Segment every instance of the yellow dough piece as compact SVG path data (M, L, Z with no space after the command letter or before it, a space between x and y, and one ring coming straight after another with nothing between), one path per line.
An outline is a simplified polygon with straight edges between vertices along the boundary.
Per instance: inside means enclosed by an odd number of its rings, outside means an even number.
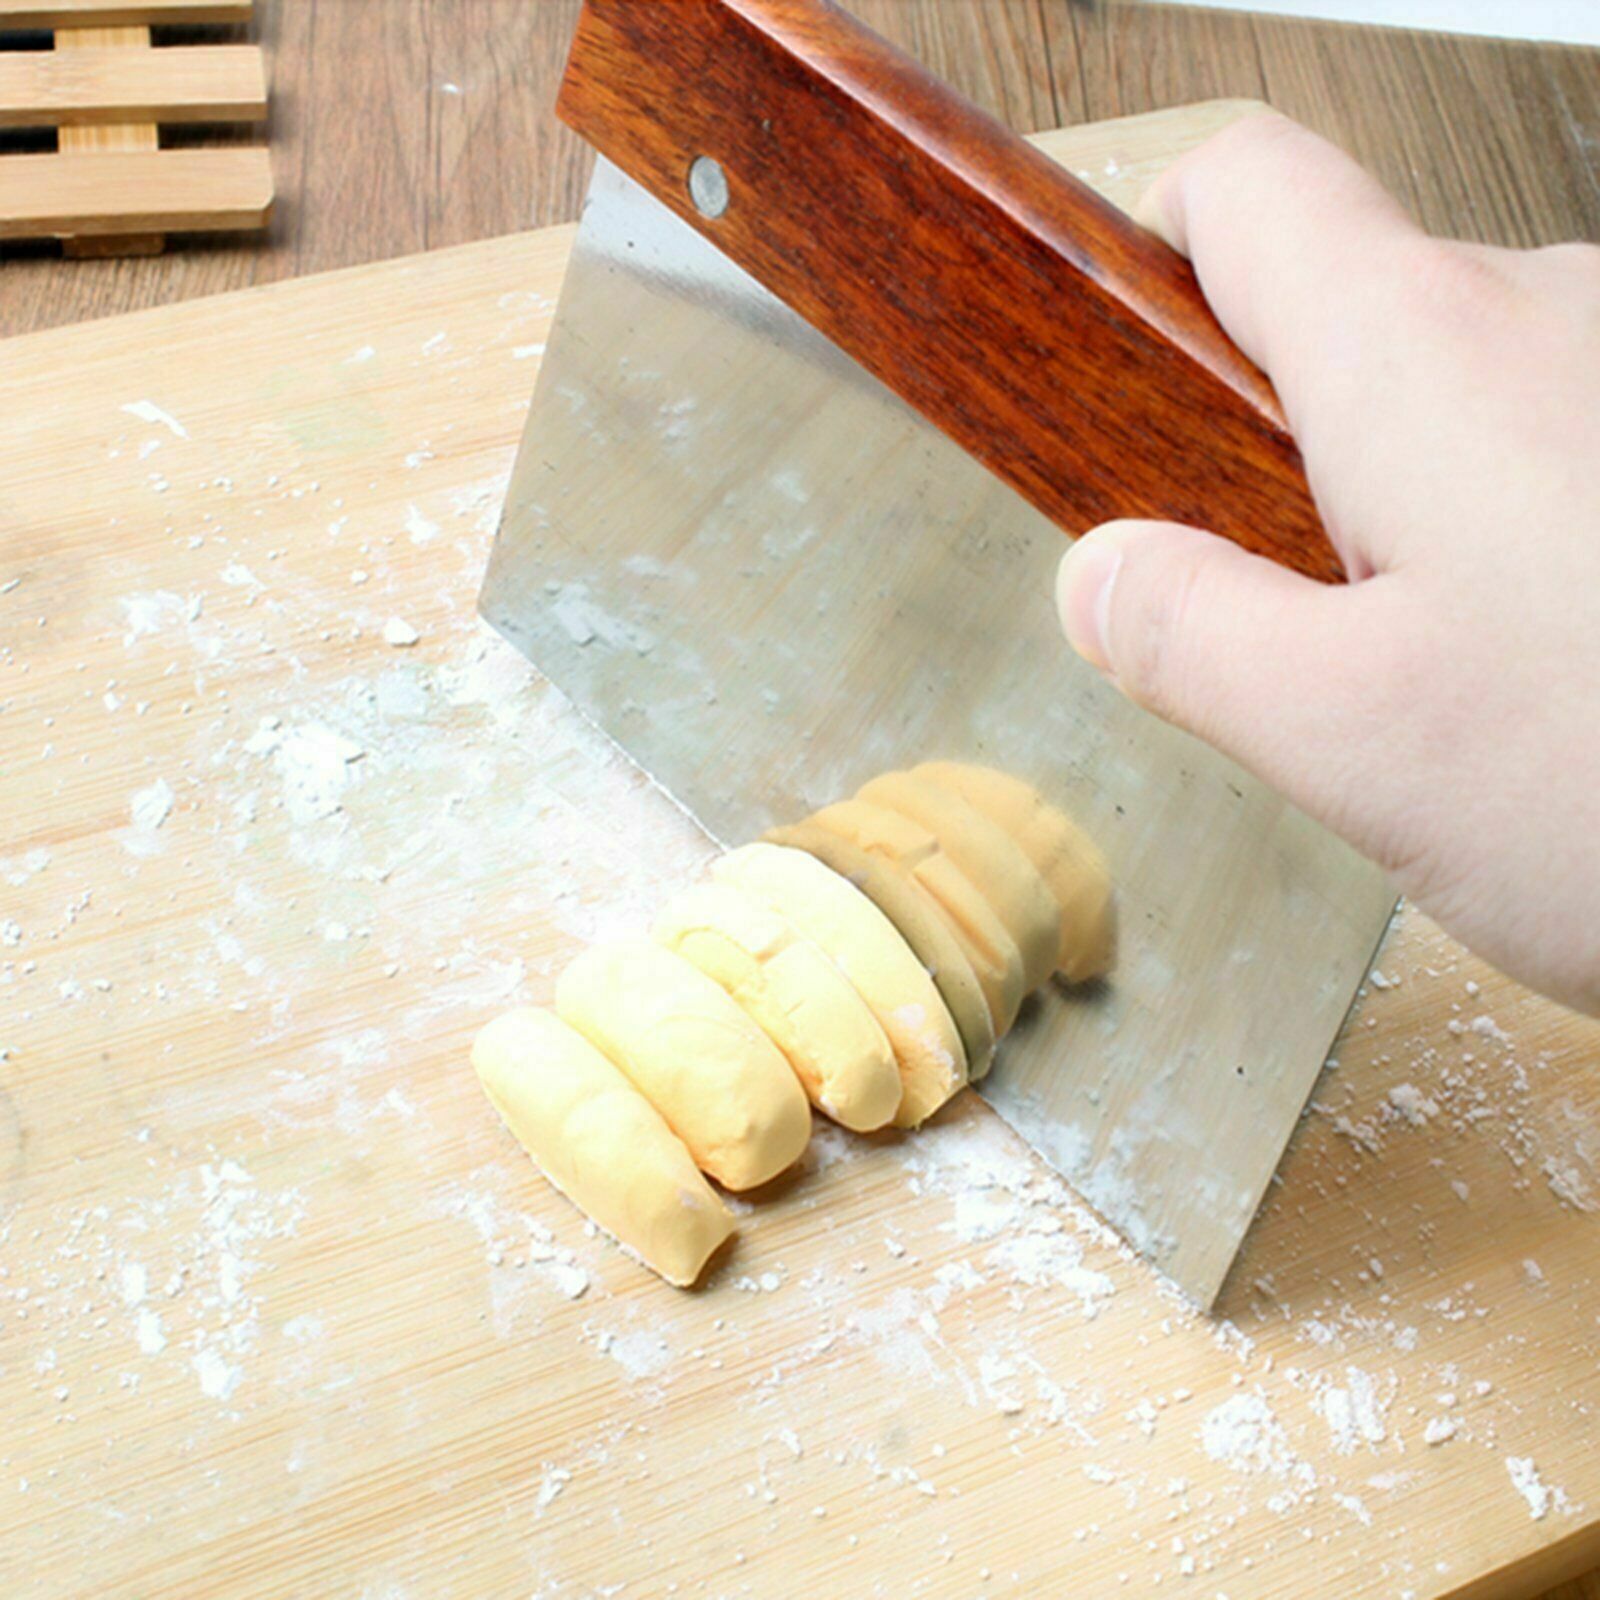
M943 851L936 837L926 828L895 811L860 799L833 804L815 813L810 820L885 861L920 885L939 907L968 960L983 991L996 1037L1003 1035L1013 1024L1026 992L1023 962L1017 945L984 895Z
M953 862L985 895L1022 953L1025 988L1031 991L1049 979L1061 944L1060 912L1049 885L1019 842L983 810L919 769L917 773L893 772L872 780L858 791L858 798L895 810L930 830Z
M1116 939L1115 911L1110 874L1100 853L1084 832L1060 810L1048 804L1030 784L1009 774L986 767L952 762L932 762L919 765L914 772L966 801L1014 838L1048 885L1058 906L1059 932L1054 968L1070 981L1087 981L1109 971L1114 959Z
M881 858L811 822L770 830L765 837L769 842L801 849L811 854L862 891L886 915L932 978L960 1035L969 1082L983 1078L991 1065L995 1041L994 1027L977 977L939 908L925 890Z
M481 1029L472 1047L471 1060L484 1090L508 1127L555 1188L668 1282L684 1287L696 1282L709 1259L734 1231L733 1219L697 1169L683 1143L634 1085L590 1043L548 1010L524 1008L503 1015Z
M917 1127L965 1083L966 1067L960 1036L934 982L890 921L861 891L804 851L759 842L736 850L713 863L713 879L739 889L773 910L832 959L866 1003L894 1050L904 1093L894 1120L899 1127Z
M736 1000L785 1055L814 1105L847 1129L869 1131L888 1124L899 1107L902 1092L898 1065L887 1036L849 980L820 947L797 932L778 912L728 883L699 884L668 903L651 930L656 941L689 961Z
M749 1189L776 1176L800 1158L809 1137L810 1115L806 1097L790 1066L770 1039L723 989L683 958L643 937L594 946L577 957L556 982L556 1007L560 1016L618 1065L687 1146L697 1165L731 1190Z

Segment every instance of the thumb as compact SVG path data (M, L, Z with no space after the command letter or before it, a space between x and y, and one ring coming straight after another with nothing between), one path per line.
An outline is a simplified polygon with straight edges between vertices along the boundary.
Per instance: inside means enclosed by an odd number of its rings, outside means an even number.
M1062 560L1056 588L1063 629L1075 650L1107 675L1133 700L1220 749L1307 811L1347 834L1363 834L1360 796L1364 776L1394 755L1395 722L1385 720L1385 639L1381 578L1346 588L1318 584L1205 532L1173 524L1129 521L1109 523L1079 539Z

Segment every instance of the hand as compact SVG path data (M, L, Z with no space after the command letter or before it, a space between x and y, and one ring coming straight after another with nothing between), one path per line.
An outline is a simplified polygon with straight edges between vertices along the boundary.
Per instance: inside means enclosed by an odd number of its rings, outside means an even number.
M1323 587L1196 529L1153 523L1110 523L1079 540L1062 563L1057 598L1068 639L1138 702L1217 746L1389 870L1400 889L1458 938L1512 975L1572 1005L1600 1014L1600 249L1579 244L1521 253L1428 238L1353 161L1295 123L1264 113L1231 127L1176 164L1146 197L1142 219L1192 260L1205 294L1230 335L1271 376L1304 456L1315 498L1351 583Z

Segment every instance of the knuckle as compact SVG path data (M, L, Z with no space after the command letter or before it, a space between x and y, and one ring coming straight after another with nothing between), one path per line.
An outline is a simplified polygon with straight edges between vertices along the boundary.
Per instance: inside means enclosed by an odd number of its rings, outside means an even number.
M1404 240L1399 280L1411 306L1432 321L1477 332L1506 316L1521 298L1514 253L1456 241L1418 235Z
M1286 140L1292 141L1304 131L1285 116L1269 107L1260 106L1230 122L1176 161L1168 171L1168 181L1181 188L1187 188L1197 181L1209 184L1237 172L1240 161L1252 163L1262 157L1270 159Z
M1237 146L1265 148L1274 148L1285 141L1294 142L1303 137L1306 131L1302 126L1272 107L1261 104L1231 123L1213 138L1213 144L1220 147Z

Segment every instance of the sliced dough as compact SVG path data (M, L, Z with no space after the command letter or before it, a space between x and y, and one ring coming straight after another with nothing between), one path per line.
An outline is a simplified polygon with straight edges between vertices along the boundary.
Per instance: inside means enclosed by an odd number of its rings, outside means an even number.
M728 883L696 885L670 902L656 920L651 933L660 944L684 957L731 995L784 1053L814 1105L844 1127L866 1132L887 1125L898 1109L902 1093L898 1065L887 1036L849 980L820 947L800 934L777 912Z
M939 908L925 890L886 862L815 823L808 822L768 831L767 841L805 850L860 889L887 916L931 976L961 1038L969 1082L984 1077L992 1061L995 1033L984 995L971 966Z
M1013 1024L1025 994L1024 969L1020 951L987 899L942 849L936 837L926 828L893 810L859 799L833 804L814 814L810 820L885 861L914 880L935 900L967 958L982 989L996 1037L1003 1035Z
M892 772L863 785L857 797L893 809L929 829L958 868L982 891L1022 953L1025 986L1029 991L1045 983L1053 969L1060 944L1060 913L1049 886L1024 850L1006 829L958 794L920 773Z
M733 1218L700 1174L683 1143L634 1085L586 1039L547 1010L527 1008L509 1012L483 1027L472 1046L472 1062L484 1090L513 1134L555 1187L601 1227L670 1283L687 1287L698 1278L709 1258L734 1231Z
M775 1045L726 992L689 962L643 937L594 946L576 958L556 983L556 1006L561 1018L584 1035L629 1077L686 1145L698 1166L731 1190L749 1189L773 1178L799 1158L809 1138L810 1112L798 1080Z
M1032 786L1010 774L986 767L952 762L932 762L919 765L914 771L960 797L1003 829L1023 850L1048 885L1058 906L1059 932L1053 967L1071 982L1087 981L1109 972L1115 957L1116 923L1111 878L1103 857L1087 835L1064 813L1047 803Z
M713 878L740 889L776 912L830 956L866 1003L894 1048L903 1090L895 1126L917 1127L962 1086L967 1074L960 1036L935 984L895 928L863 893L806 852L758 842L721 857L712 867Z

